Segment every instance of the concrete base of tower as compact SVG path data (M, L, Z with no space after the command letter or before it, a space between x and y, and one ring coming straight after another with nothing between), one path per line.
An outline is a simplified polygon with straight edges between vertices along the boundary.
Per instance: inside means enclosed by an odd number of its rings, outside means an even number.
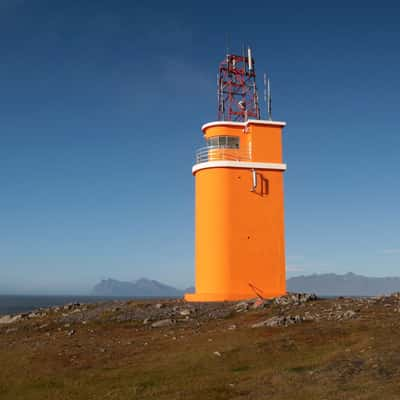
M185 301L190 302L213 302L234 301L249 300L257 297L257 295L253 292L249 293L238 294L210 293L186 293L184 296ZM282 296L286 294L285 292L275 293L271 293L263 294L263 298L268 299Z

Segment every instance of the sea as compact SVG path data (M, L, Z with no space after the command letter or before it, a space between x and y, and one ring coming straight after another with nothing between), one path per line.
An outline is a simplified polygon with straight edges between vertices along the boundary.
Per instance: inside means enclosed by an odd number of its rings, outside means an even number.
M29 312L41 308L56 306L61 306L72 302L87 303L94 303L104 301L135 299L139 299L132 297L105 297L93 296L71 295L0 295L0 315L9 314L13 314Z

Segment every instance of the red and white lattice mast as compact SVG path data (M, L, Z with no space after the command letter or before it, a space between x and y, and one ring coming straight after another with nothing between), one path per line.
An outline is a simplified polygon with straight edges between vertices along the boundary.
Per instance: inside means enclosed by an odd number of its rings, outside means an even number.
M247 56L228 54L225 60L220 63L218 77L218 120L243 122L249 119L260 119L260 111L256 83L255 61L251 54L251 50L249 47L247 51Z

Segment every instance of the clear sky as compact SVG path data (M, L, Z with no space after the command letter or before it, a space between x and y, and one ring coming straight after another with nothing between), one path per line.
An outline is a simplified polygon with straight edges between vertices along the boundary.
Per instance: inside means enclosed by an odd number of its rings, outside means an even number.
M285 176L287 263L289 275L331 272L342 273L350 271L371 276L400 275L400 194L399 175L400 123L399 119L400 9L395 2L342 1L330 2L313 1L255 2L232 1L228 2L84 0L0 0L0 292L24 293L84 292L102 278L134 280L144 276L182 287L193 284L194 200L192 168L194 150L202 144L200 125L216 118L216 76L218 63L223 59L228 35L231 49L240 51L243 42L252 46L261 87L263 71L268 70L272 78L274 119L288 121L284 136L285 158L289 168Z

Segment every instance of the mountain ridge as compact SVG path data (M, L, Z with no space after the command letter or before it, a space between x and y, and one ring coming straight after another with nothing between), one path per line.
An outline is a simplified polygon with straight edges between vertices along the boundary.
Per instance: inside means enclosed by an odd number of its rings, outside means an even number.
M327 273L323 274L301 275L287 279L287 290L290 292L311 292L321 296L374 296L388 294L395 292L400 291L400 277L369 277L349 272L344 274ZM181 297L184 293L193 292L195 287L190 287L183 290L163 283L159 281L145 278L141 278L135 281L120 281L112 278L104 279L94 286L92 294L99 296L121 296L144 297Z
M371 296L386 295L395 292L400 291L400 277L369 277L350 272L341 275L333 273L317 274L296 276L287 280L287 291L295 291L313 292L318 295L327 296Z
M97 296L113 296L156 297L180 297L187 291L170 286L158 281L145 278L141 278L135 281L121 281L111 278L104 279L94 286L92 293Z

